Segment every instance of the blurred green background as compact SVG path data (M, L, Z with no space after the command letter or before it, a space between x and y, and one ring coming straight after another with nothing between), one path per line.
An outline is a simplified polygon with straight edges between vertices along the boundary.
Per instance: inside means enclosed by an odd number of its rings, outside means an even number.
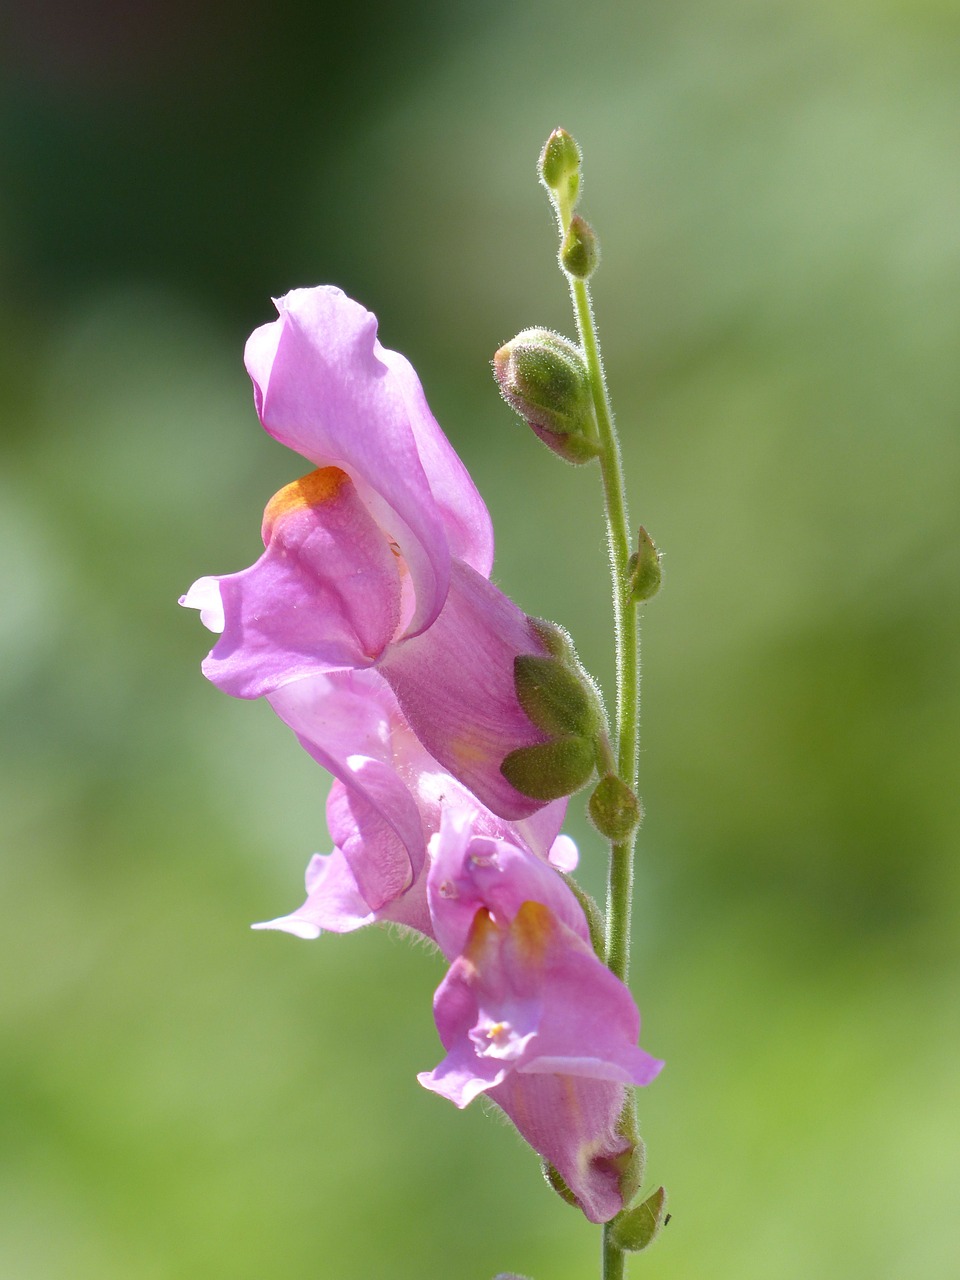
M605 249L595 295L635 516L665 549L666 586L644 617L643 798L634 977L647 1047L669 1065L641 1100L651 1186L667 1183L674 1217L662 1241L630 1271L659 1280L940 1279L955 1273L960 1170L958 832L960 553L960 241L957 102L960 13L944 0L456 4L223 3L14 0L0 16L0 718L0 902L0 1275L15 1280L245 1280L273 1275L485 1279L506 1268L543 1280L596 1276L597 1232L546 1191L529 1150L476 1104L461 1115L414 1081L439 1058L430 1005L438 958L377 931L312 943L246 929L299 903L307 856L325 848L322 777L266 708L222 697L197 672L209 639L175 600L196 576L250 563L265 499L305 467L259 431L241 358L244 339L288 287L332 280L379 314L383 342L406 352L492 509L498 533L497 579L527 610L568 624L586 662L610 688L609 621L597 476L552 459L499 401L487 364L497 346L528 324L573 329L534 159L550 128L563 123L587 153L584 204ZM588 884L600 886L603 857L572 803Z

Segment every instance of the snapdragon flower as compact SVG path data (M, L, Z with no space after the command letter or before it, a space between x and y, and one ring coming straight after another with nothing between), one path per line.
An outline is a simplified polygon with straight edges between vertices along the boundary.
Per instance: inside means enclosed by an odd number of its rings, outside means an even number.
M625 1206L623 1180L634 1146L617 1128L628 1085L648 1085L664 1065L637 1046L640 1016L628 988L603 965L592 949L585 914L575 895L554 869L515 842L477 834L463 815L448 811L432 844L427 894L436 937L453 964L434 997L435 1018L447 1056L433 1071L420 1074L420 1083L463 1107L483 1092L508 1115L524 1138L559 1172L587 1217L594 1222L608 1221Z
M254 331L244 353L261 423L274 438L309 459L317 469L281 490L266 506L263 523L264 554L246 571L196 581L180 602L200 609L204 624L222 634L202 666L206 676L221 689L243 699L271 695L292 681L340 670L376 669L392 687L409 723L430 754L495 813L513 821L533 814L543 803L520 792L501 774L500 765L509 752L549 740L518 704L513 664L517 655L544 655L547 649L528 617L489 581L494 545L488 511L468 474L429 410L416 373L404 357L380 346L375 317L333 287L294 290L276 303L280 318Z

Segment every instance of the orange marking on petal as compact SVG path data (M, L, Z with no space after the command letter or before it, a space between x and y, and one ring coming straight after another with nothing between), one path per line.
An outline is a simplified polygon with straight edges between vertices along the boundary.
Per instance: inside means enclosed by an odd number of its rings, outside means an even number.
M278 519L291 512L323 504L335 498L344 483L349 481L349 476L342 469L332 466L315 470L279 490L269 501L264 512L262 531L264 542L268 542L273 528Z
M515 940L519 948L532 965L542 964L554 930L554 923L552 913L545 905L532 900L523 903L514 919L512 926Z
M475 915L461 957L471 971L475 972L483 967L484 954L496 948L496 938L499 931L487 908L479 908Z

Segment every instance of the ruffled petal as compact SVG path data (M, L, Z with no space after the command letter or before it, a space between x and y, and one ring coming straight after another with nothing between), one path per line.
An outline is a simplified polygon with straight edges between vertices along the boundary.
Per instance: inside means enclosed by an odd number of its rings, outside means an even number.
M369 908L378 912L409 890L423 869L427 849L417 797L397 767L396 752L403 740L396 703L388 687L371 672L339 672L291 682L272 693L268 700L282 720L293 730L304 749L337 779L328 797L327 814L331 835L349 865L360 892Z
M429 916L426 906L423 880L402 896L378 911L371 910L360 890L342 851L335 849L330 855L314 855L308 867L306 876L307 898L302 906L286 916L253 925L256 930L281 930L306 940L317 939L323 931L346 933L377 922L391 922L416 930L429 936Z
M371 666L391 639L399 624L401 593L398 561L344 473L331 468L290 487L295 490L312 480L311 501L290 500L277 506L286 489L267 508L267 549L251 568L217 579L224 620L222 635L202 665L205 676L225 692L248 699L268 694L282 684L316 672L338 668ZM213 612L208 578L202 593L197 583L183 599L188 605L198 598L208 618ZM331 482L324 488L314 478L325 474Z
M245 361L254 384L256 407L268 433L322 467L334 464L351 475L365 503L385 533L399 545L416 588L416 606L407 631L413 635L431 624L444 603L452 552L488 573L492 554L492 536L487 511L467 473L431 415L414 371L402 356L384 350L377 340L377 318L334 287L295 290L276 301L279 319L256 330L247 343Z

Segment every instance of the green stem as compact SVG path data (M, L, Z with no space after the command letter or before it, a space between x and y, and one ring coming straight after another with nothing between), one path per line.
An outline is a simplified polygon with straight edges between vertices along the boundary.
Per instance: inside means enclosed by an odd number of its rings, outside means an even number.
M630 601L627 569L630 552L630 538L620 452L603 371L587 282L568 277L581 345L587 365L601 450L599 457L605 500L608 548L611 567L616 648L616 725L618 770L620 778L635 791L637 786L639 670L637 607ZM635 837L612 847L607 903L607 966L625 982L628 978Z
M615 1244L612 1233L612 1223L607 1223L603 1226L602 1249L602 1280L622 1280L625 1273L625 1253Z
M581 346L586 360L597 426L612 584L616 653L616 742L618 775L632 790L637 791L639 716L639 642L637 609L630 597L628 573L630 535L620 450L604 376L588 286L585 281L568 276ZM612 844L607 893L607 966L626 984L629 973L635 834L626 841ZM615 1243L609 1222L603 1229L602 1280L624 1280L626 1255ZM635 1097L629 1091L619 1126L635 1143L639 1141Z

